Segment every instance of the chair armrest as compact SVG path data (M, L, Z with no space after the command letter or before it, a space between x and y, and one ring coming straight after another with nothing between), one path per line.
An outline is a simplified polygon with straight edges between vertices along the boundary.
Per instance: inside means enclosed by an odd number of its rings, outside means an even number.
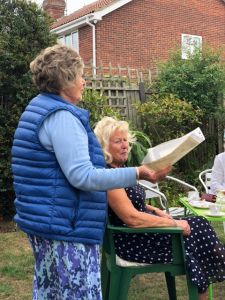
M113 232L117 232L134 233L171 233L181 233L183 232L182 228L176 227L152 227L138 228L122 227L114 226L109 224L108 223L107 228L113 231Z
M105 253L106 253L110 256L113 263L116 264L116 254L113 235L117 233L150 233L167 234L171 234L172 242L172 247L173 263L175 264L179 264L184 262L185 252L184 253L183 235L183 231L181 228L177 227L163 227L155 228L157 227L152 228L148 227L144 228L134 228L122 227L114 226L108 223L104 240L104 246L103 246Z
M188 187L193 190L196 191L198 191L196 187L185 182L177 178L170 176L166 176L166 179L174 181L181 184L182 185L186 187Z

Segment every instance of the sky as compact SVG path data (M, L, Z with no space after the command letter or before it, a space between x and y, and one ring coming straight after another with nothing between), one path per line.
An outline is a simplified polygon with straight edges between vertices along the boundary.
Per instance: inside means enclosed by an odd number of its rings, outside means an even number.
M67 14L69 14L80 8L81 8L85 5L89 4L97 0L66 0L67 4ZM33 1L37 3L37 4L41 6L43 2L43 0L31 0Z

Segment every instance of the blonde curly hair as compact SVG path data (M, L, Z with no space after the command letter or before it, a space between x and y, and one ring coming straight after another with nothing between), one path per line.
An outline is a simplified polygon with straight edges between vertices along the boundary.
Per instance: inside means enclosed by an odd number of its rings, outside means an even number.
M130 152L132 144L136 141L134 134L129 130L129 126L128 122L115 119L111 117L106 116L101 119L96 125L94 131L102 147L105 159L107 163L111 163L112 161L112 156L108 151L108 149L110 138L115 131L118 130L127 133L128 141L129 145L128 152Z

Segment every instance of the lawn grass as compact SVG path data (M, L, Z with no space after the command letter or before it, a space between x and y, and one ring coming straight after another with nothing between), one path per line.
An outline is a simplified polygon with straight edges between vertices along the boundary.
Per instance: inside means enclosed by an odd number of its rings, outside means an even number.
M20 231L15 231L17 232L0 233L0 300L31 300L32 298L33 262L33 257L29 243L25 234ZM128 300L167 300L168 298L166 291L166 284L163 274L143 274L135 277L132 281L130 286ZM177 288L178 300L188 300L186 284L184 275L176 278ZM214 300L225 300L225 282L222 283L214 284L213 287ZM216 230L223 243L225 243L225 236L221 224L215 223Z
M33 267L33 258L30 246L27 239L26 235L20 231L16 231L18 232L2 233L0 235L0 300L31 300L32 289Z

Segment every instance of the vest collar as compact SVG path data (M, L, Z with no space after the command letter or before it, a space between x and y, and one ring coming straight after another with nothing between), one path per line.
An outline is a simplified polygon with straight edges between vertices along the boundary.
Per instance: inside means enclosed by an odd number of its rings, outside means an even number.
M44 92L40 93L37 97L42 96L54 99L55 100L66 104L69 105L76 107L76 109L86 116L88 118L89 118L89 114L88 110L81 108L70 102L69 102L57 94L51 93Z

